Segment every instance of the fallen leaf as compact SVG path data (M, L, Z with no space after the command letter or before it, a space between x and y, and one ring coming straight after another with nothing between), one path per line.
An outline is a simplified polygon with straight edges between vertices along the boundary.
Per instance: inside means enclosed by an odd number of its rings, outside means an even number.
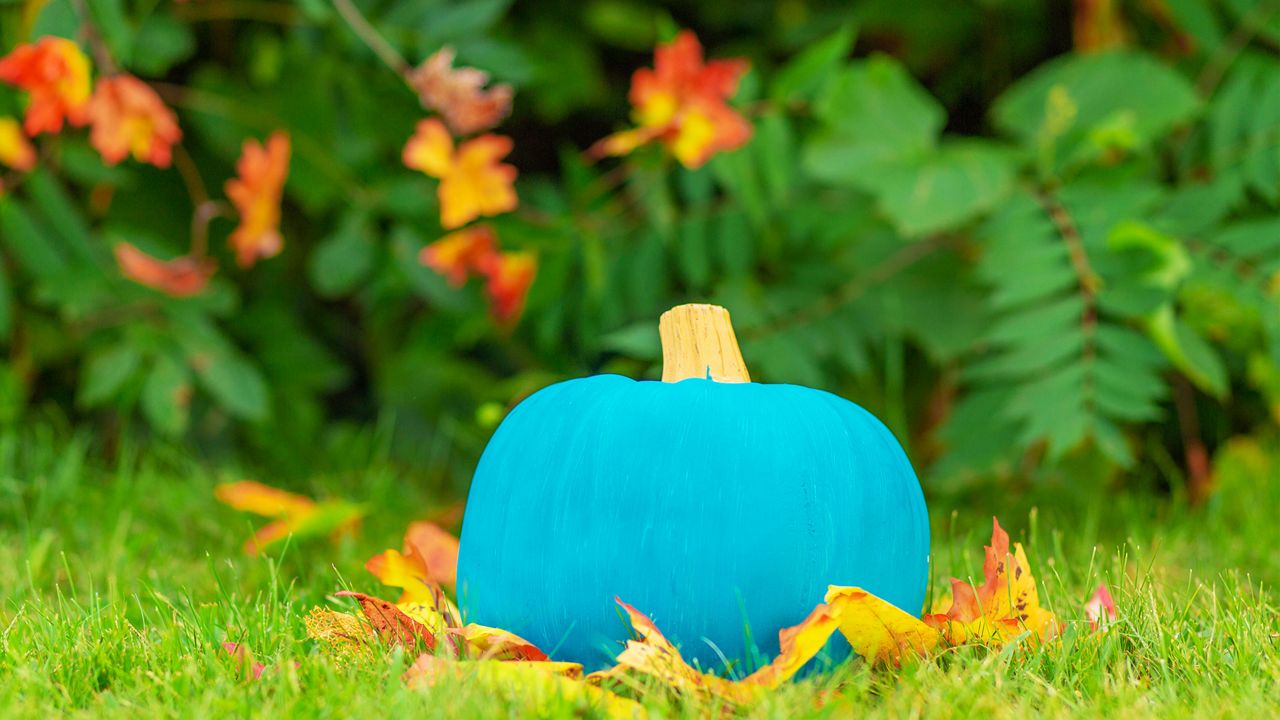
M743 703L754 697L759 687L755 684L741 684L700 671L687 664L676 647L668 640L648 617L620 599L614 599L622 607L639 639L629 641L616 659L616 665L610 669L594 672L587 676L588 681L598 684L608 681L624 679L634 674L656 679L677 692L693 695L712 695L736 703Z
M904 658L923 655L934 650L942 640L938 631L908 613L860 588L831 586L825 598L830 613L838 619L840 631L858 655L870 663L899 665Z
M247 647L240 643L224 642L222 646L225 652L232 657L236 671L244 680L258 680L266 669L264 664L256 661Z
M411 650L421 645L434 652L436 645L436 635L425 625L407 614L393 603L363 593L344 591L334 594L338 597L351 597L357 600L365 618L376 633L387 643L399 645Z
M655 678L678 692L712 695L739 705L758 698L762 691L776 688L793 677L804 665L821 651L833 633L839 630L850 643L856 653L874 664L899 664L904 657L922 655L936 648L942 639L939 632L918 619L860 588L830 586L824 603L820 604L799 624L779 631L780 653L770 664L736 682L698 671L685 662L678 651L647 616L618 599L640 639L628 642L613 668L590 674L587 679L597 683L637 674Z
M469 624L461 628L449 629L449 633L461 639L466 649L467 658L480 660L485 659L543 662L549 661L548 656L531 642L505 630L473 624Z
M1117 619L1118 615L1117 607L1106 585L1101 583L1084 606L1084 613L1092 631L1104 630Z
M386 585L402 588L404 592L398 602L431 602L436 599L431 589L438 586L452 589L456 584L459 541L455 536L429 521L419 521L411 524L405 534L402 552L388 550L372 558L366 563L365 568Z
M578 701L602 710L608 718L645 718L643 705L580 680L581 666L572 663L482 660L460 661L423 653L401 677L410 688L426 688L434 686L443 680L461 683L468 687L479 687L490 693L508 693L518 688L521 716L546 717L552 710L551 702Z
M823 648L830 637L840 626L840 621L828 604L820 604L799 624L779 631L780 653L770 664L761 668L747 677L744 681L767 688L776 687L796 674L803 666Z
M369 641L374 635L374 630L366 620L353 614L316 607L303 619L308 637L323 644L326 651L332 656L340 660L349 660L367 655L370 649Z
M417 93L423 106L439 112L450 129L458 135L467 135L494 127L509 113L513 92L510 85L499 84L487 89L483 88L489 81L488 74L478 69L465 67L453 68L455 53L451 47L443 47L420 65L407 73L407 80Z
M1033 575L1021 543L1015 543L1010 554L1008 535L994 518L991 545L985 547L984 584L980 587L952 578L952 602L944 611L923 616L925 623L942 631L949 644L957 645L972 641L999 644L1006 643L1027 632L1035 641L1045 641L1057 635L1059 624L1054 614L1041 606Z
M366 511L363 507L340 499L333 499L317 502L307 497L268 486L255 481L241 481L219 485L215 490L216 499L236 509L278 519L260 528L244 545L245 554L255 555L291 536L308 537L323 535L338 536L355 531Z

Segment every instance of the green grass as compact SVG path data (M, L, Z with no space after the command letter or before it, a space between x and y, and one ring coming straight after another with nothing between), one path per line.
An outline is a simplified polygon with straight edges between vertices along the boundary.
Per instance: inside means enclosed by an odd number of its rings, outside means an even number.
M427 493L438 479L396 469L378 457L342 459L346 468L298 488L317 495L335 494L368 503L372 511L360 536L335 545L322 540L303 541L265 559L247 559L238 548L256 520L219 506L211 499L212 486L241 475L198 464L177 451L120 449L110 462L83 439L61 440L51 431L0 435L0 717L281 716L455 717L590 716L592 709L559 697L534 697L528 688L450 682L425 690L405 689L398 677L411 659L389 650L376 661L345 665L331 660L306 638L302 618L314 605L338 606L326 596L344 585L375 593L381 588L360 567L368 556L396 545L407 522L434 507ZM1271 589L1280 576L1275 515L1280 506L1280 479L1258 475L1228 481L1212 506L1195 514L1147 492L1091 491L1049 484L1009 497L990 490L966 497L933 497L935 581L978 573L992 513L1028 549L1044 602L1072 624L1062 642L1041 648L961 648L898 670L874 670L857 661L784 687L742 714L753 717L1105 715L1109 718L1164 716L1270 716L1280 704L1280 612ZM1107 635L1089 637L1076 622L1092 588L1103 580L1113 587L1122 619ZM241 682L218 647L226 640L243 642L274 668L259 682ZM655 713L701 718L715 707L653 691L644 701Z

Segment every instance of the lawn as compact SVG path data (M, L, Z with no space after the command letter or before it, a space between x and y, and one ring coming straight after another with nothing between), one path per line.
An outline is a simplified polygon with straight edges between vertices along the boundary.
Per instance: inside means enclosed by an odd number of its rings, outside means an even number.
M234 467L213 467L172 448L118 447L109 457L88 439L36 428L0 436L0 691L0 717L280 716L585 717L598 710L543 687L499 686L472 677L413 690L399 680L411 658L390 649L358 664L337 662L306 637L303 618L315 605L349 608L331 594L344 587L378 593L379 584L362 569L365 558L397 544L407 522L436 508L431 478L398 469L376 454L333 461L336 470L297 488L318 496L339 495L368 504L370 513L359 536L341 541L306 540L259 559L245 556L239 547L256 521L216 504L211 493L215 483L241 477ZM934 582L981 573L981 551L992 513L1027 549L1044 602L1069 623L1062 640L1042 647L961 648L896 669L873 669L858 660L785 686L740 713L748 717L1107 715L1240 717L1270 715L1280 703L1280 613L1272 588L1280 576L1279 531L1264 508L1280 508L1280 492L1264 456L1242 452L1238 468L1221 471L1223 487L1208 508L1189 512L1179 498L1104 486L1091 494L1047 483L1011 494L991 488L931 496ZM1110 585L1119 606L1119 622L1099 637L1081 623L1083 602L1100 581ZM696 717L716 713L716 707L651 688L641 700L657 714ZM242 642L270 667L259 681L244 681L220 647L226 641Z

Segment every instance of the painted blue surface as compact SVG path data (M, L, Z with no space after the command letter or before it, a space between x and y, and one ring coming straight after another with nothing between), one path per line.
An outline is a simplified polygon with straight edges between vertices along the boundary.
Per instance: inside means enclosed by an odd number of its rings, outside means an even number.
M778 652L777 630L800 622L823 597L828 584L857 585L914 614L920 612L926 587L929 540L927 513L918 481L901 447L881 422L858 406L824 391L789 385L718 383L698 378L667 384L603 375L560 383L543 389L517 406L495 432L474 474L461 537L458 590L467 621L512 630L558 658L601 668L631 634L614 601L615 594L649 615L686 656L709 668L723 667L723 658L749 663Z

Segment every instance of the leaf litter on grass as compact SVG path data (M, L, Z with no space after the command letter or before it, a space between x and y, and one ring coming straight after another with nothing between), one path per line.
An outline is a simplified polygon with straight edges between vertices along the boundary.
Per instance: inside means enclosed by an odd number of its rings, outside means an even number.
M1025 550L993 519L990 545L986 545L981 585L952 578L950 598L942 598L931 611L918 618L858 587L830 585L824 598L799 624L779 631L780 653L768 664L740 679L725 678L693 667L643 612L617 597L635 635L618 654L613 667L584 676L581 664L554 661L534 644L504 629L464 623L450 593L456 589L458 538L431 521L416 521L407 528L401 550L389 549L371 558L364 567L384 585L402 590L396 601L347 590L333 595L356 600L360 614L317 607L305 618L306 632L337 660L376 660L379 647L401 649L417 658L401 677L408 686L432 686L440 677L467 677L479 682L534 684L603 708L612 717L635 716L641 706L623 694L644 695L644 688L663 687L682 697L718 700L730 706L747 706L790 680L839 632L864 661L876 667L895 667L946 648L967 645L1001 647L1010 643L1045 644L1060 638L1064 625L1041 601ZM253 555L293 534L349 533L364 514L360 506L341 500L316 501L249 480L218 486L217 497L232 507L277 519L257 532L244 546ZM1116 606L1106 587L1100 585L1083 609L1091 632L1102 631L1117 618ZM232 644L224 649L235 659L242 675L260 676L262 670L243 647Z

